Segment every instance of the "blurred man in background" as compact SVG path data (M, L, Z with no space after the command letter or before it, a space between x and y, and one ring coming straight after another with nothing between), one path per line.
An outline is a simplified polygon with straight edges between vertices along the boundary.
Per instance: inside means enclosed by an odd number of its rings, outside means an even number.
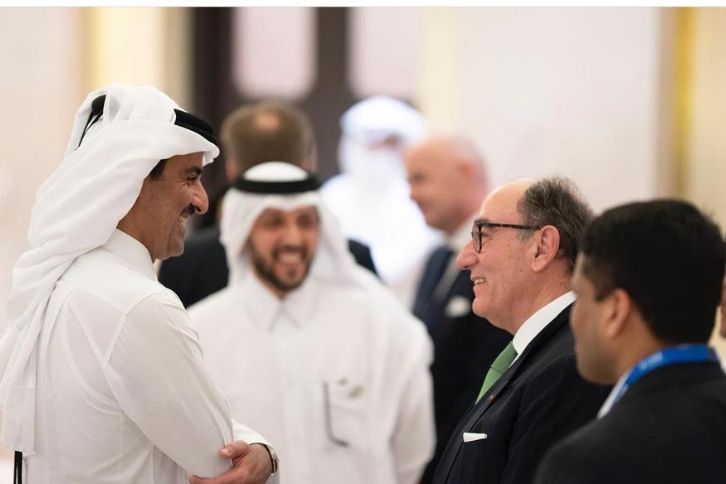
M418 281L427 255L441 240L441 236L427 226L419 210L410 199L403 163L403 151L411 143L421 138L426 132L426 122L418 112L402 102L389 97L377 96L362 101L352 106L341 118L342 135L338 154L341 173L327 181L321 192L326 203L340 222L345 236L361 241L370 247L376 267L382 278L394 291L406 308L411 306Z
M190 308L211 375L231 403L233 415L243 415L270 436L285 464L280 479L287 484L416 484L433 452L435 438L430 375L431 345L424 328L371 273L353 262L336 222L319 196L316 178L290 163L268 162L249 168L230 190L224 201L221 234L231 272L230 285Z
M413 306L413 313L424 322L434 343L434 361L432 368L437 436L437 451L427 470L424 481L429 482L439 458L461 416L475 399L481 387L482 377L500 352L511 339L511 335L473 313L472 306L474 295L469 273L457 268L454 254L459 253L471 238L471 228L479 208L488 190L485 162L471 141L459 136L441 134L428 137L406 151L405 162L412 198L420 208L428 225L446 234L446 243L436 249L426 263Z
M269 161L285 161L300 166L309 172L315 172L317 168L314 134L310 121L304 113L291 104L281 101L263 101L256 104L238 108L227 116L222 127L221 138L226 155L225 162L225 171L230 184L241 173L252 166ZM215 224L196 233L187 240L185 253L180 256L166 260L161 265L159 275L160 282L175 292L186 307L225 287L228 282L229 271L222 244L219 240L220 231L219 225ZM359 263L375 273L375 269L368 247L350 239L349 249Z

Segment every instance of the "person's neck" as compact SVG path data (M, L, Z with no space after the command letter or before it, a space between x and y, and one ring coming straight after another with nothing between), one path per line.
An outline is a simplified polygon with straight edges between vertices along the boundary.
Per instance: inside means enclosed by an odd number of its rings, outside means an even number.
M156 257L154 256L150 247L143 239L141 235L140 231L136 231L132 225L123 223L125 221L122 219L117 226L117 230L118 230L133 238L143 245L147 250L151 258L151 262L153 263L156 261Z
M630 345L624 346L620 354L616 359L615 364L615 375L613 383L618 380L642 360L652 354L671 346L656 339L650 335L627 334L623 336L623 340L631 343Z
M513 320L515 322L511 328L511 334L515 334L529 318L547 305L564 294L571 290L569 280L569 278L556 279L536 287L533 293L528 297L521 297L522 304Z

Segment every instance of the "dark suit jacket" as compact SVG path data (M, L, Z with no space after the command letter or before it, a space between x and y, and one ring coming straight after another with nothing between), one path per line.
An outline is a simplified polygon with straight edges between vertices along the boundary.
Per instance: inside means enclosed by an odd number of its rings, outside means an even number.
M512 338L510 334L493 326L486 320L474 314L471 307L474 296L472 283L468 271L459 271L445 295L439 299L433 297L428 304L420 308L415 308L414 312L426 325L434 345L434 361L431 369L433 381L434 406L437 436L437 444L435 453L424 474L422 482L427 483L431 482L434 470L454 429L468 407L473 404L478 394L486 374L493 361Z
M211 294L218 291L227 286L229 270L227 264L224 248L219 240L220 230L216 225L201 230L185 241L185 249L183 255L165 260L161 265L159 273L159 282L176 293L185 307L189 306ZM375 274L376 270L368 247L356 241L348 240L348 247L358 264L368 269Z
M672 365L658 369L637 380L606 416L585 426L554 447L546 456L538 473L538 483L545 484L623 484L672 483L705 484L726 483L726 375L717 363Z
M465 484L469 483L486 484L494 483L525 484L533 482L536 468L545 452L557 441L593 418L609 392L609 387L595 386L584 381L577 373L573 339L568 322L570 308L566 309L544 328L506 372L489 390L478 403L468 410L453 433L435 473L434 483ZM462 437L464 432L487 434L487 438L465 443Z

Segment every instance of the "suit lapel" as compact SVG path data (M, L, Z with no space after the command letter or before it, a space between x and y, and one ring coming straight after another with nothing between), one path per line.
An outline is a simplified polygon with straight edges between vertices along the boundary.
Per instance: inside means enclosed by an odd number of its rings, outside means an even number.
M469 407L459 425L454 432L440 463L441 470L446 469L444 483L451 472L453 465L463 446L462 434L472 428L486 411L510 386L533 359L535 354L569 323L569 317L571 305L569 305L533 339L522 354L478 402ZM455 444L452 448L452 439Z
M568 324L570 309L571 305L566 308L533 339L522 354L515 361L495 384L484 394L479 402L471 406L468 411L461 427L461 431L465 431L473 426L480 418L485 411L507 390L510 385L527 366L537 351L542 347L564 327Z

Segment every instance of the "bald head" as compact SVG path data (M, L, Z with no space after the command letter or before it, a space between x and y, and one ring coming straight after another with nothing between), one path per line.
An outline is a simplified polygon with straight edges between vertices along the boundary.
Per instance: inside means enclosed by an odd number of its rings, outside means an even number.
M472 142L464 137L446 134L438 134L427 138L407 150L405 157L405 164L411 191L411 198L417 203L423 214L428 225L450 234L456 233L460 226L476 213L487 191L487 181L485 164L483 159Z

